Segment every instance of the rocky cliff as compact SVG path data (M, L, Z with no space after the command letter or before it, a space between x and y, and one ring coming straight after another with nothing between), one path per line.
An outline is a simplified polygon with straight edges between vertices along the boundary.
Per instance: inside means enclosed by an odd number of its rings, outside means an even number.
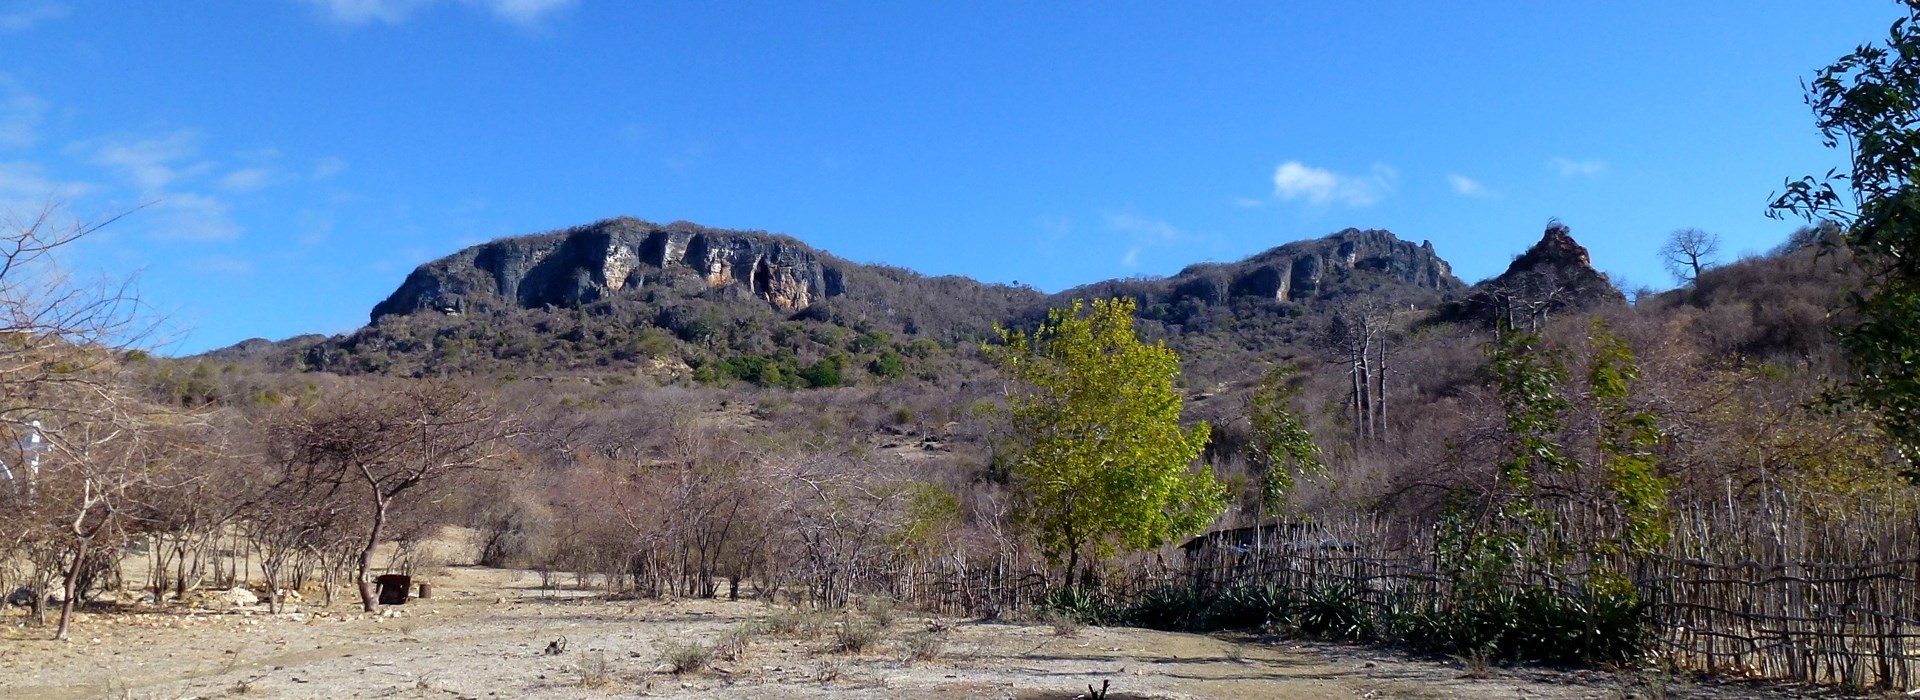
M1452 275L1449 264L1436 254L1430 241L1414 244L1384 230L1362 230L1349 228L1319 239L1288 243L1236 263L1191 265L1170 279L1174 296L1195 298L1210 303L1219 303L1231 297L1254 297L1286 302L1305 301L1330 290L1334 283L1360 272L1420 289L1449 293L1465 286Z
M781 311L799 311L825 299L845 293L842 271L830 260L797 241L767 234L719 230L683 223L662 226L631 218L617 218L553 233L507 238L471 247L417 268L389 298L374 307L371 319L429 311L463 313L507 307L536 308L590 303L620 292L655 286L678 286L693 278L711 291L760 299Z

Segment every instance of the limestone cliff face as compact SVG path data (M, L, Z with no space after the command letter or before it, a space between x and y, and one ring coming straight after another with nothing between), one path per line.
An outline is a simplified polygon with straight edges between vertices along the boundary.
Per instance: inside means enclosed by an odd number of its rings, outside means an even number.
M1329 290L1329 286L1356 273L1371 273L1409 286L1446 293L1461 289L1464 285L1452 275L1449 264L1438 256L1429 241L1417 244L1400 239L1388 231L1347 229L1322 238L1283 245L1237 263L1192 265L1169 280L1175 298L1192 298L1213 305L1234 297L1257 297L1289 302L1304 301Z
M845 294L842 274L832 262L796 241L766 234L719 230L688 224L662 226L630 218L618 218L553 233L502 239L469 248L418 267L389 298L374 307L371 318L428 311L459 313L514 306L533 308L587 303L627 290L672 283L691 274L712 291L754 296L783 311L798 311L829 297Z

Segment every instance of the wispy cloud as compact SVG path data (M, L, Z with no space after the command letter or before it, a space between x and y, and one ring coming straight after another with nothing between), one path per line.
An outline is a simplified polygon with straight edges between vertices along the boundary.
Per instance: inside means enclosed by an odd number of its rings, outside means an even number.
M254 269L253 263L247 260L224 256L209 256L192 261L189 265L194 269L203 273L231 276L243 276L250 275Z
M554 13L565 9L575 4L577 0L477 0L477 4L484 6L499 19L525 26L537 25ZM469 0L469 4L476 4L476 0Z
M377 22L389 25L399 25L411 19L421 11L436 4L442 4L441 0L302 0L307 4L317 7L330 19L341 24L360 26ZM482 10L505 22L528 27L537 26L555 13L577 4L577 0L460 0L457 5Z
M36 144L39 136L38 130L47 108L45 101L32 94L4 75L0 75L0 147L26 148Z
M315 166L310 177L315 180L326 180L345 172L348 168L348 163L343 159L336 157L327 157L320 160Z
M218 185L223 190L243 193L261 190L273 184L278 178L277 172L271 168L263 167L251 167L235 170L228 173L219 180Z
M1193 237L1182 229L1164 220L1141 216L1130 211L1104 213L1103 217L1108 229L1125 235L1131 240L1120 261L1121 266L1131 268L1139 266L1141 253L1148 247L1192 241Z
M71 10L65 3L46 0L14 0L10 2L0 2L0 31L24 31L42 22L62 19L70 15Z
M1130 212L1110 213L1104 214L1108 226L1115 231L1132 234L1159 242L1171 242L1183 239L1185 235L1183 231L1164 220L1142 217Z
M1458 174L1449 174L1446 179L1455 193L1463 196L1481 198L1490 197L1493 193L1482 183L1472 178Z
M144 193L158 193L185 177L200 174L212 168L212 164L198 161L199 135L193 131L181 130L163 135L145 138L110 138L75 144L78 149L91 152L91 161L119 172Z
M156 218L153 234L157 239L183 241L223 241L238 238L243 230L232 220L229 204L220 198L192 193L162 194L150 207Z
M38 214L42 208L82 196L96 189L93 185L81 182L59 180L48 175L40 164L26 161L0 162L0 216L29 217Z
M233 220L229 203L223 198L197 191L189 185L216 168L216 164L201 158L199 133L189 130L178 131L147 137L113 137L75 144L70 149L89 154L92 162L117 173L135 189L150 215L151 235L157 239L177 241L214 241L231 240L240 236L243 229ZM214 184L218 186L255 184L256 176L243 170L232 173Z
M1562 177L1594 176L1605 173L1608 165L1602 160L1577 160L1561 157L1555 157L1549 161L1549 166L1556 170Z
M1287 161L1278 166L1273 177L1275 197L1287 201L1302 199L1313 205L1337 203L1352 207L1363 207L1375 204L1392 191L1399 174L1389 166L1377 165L1366 175L1349 175L1306 165L1298 161Z

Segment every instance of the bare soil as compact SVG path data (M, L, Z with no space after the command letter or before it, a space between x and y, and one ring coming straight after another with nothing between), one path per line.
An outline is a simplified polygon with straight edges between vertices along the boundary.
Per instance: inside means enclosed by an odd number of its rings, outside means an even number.
M758 631L735 659L716 654L705 670L677 674L666 654L669 645L719 645L730 633L784 614L766 603L715 601L620 601L582 595L550 596L534 573L453 567L428 578L436 596L367 616L342 599L333 608L268 615L263 606L217 609L135 606L80 615L71 642L49 642L50 628L17 627L17 612L9 614L0 642L0 697L16 699L123 698L587 698L648 696L694 698L1002 698L1012 700L1065 700L1108 684L1111 698L1551 698L1752 697L1763 693L1755 688L1681 683L1631 674L1499 669L1472 675L1460 663L1410 659L1388 651L1333 645L1110 628L1058 630L1051 626L927 618L902 610L872 646L855 654L835 651L833 628L845 617L828 620L818 635ZM932 628L944 644L932 659L910 659L910 640Z

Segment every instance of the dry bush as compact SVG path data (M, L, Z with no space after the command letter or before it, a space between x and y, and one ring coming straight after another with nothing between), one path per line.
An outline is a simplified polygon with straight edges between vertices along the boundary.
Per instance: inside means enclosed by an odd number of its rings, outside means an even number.
M842 620L841 624L836 628L832 648L836 653L855 654L862 653L878 644L883 635L883 630L871 621L854 619L849 617Z
M585 688L602 688L612 685L616 679L616 674L610 661L604 653L599 651L593 651L583 655L576 665L576 670L579 675L579 686Z
M714 652L712 648L698 642L669 642L663 646L664 659L673 666L673 673L678 674L696 673L709 667L713 658Z
M713 649L715 655L724 660L731 661L736 661L745 656L758 632L757 626L749 623L737 626L727 631L715 645Z
M931 661L937 659L944 651L946 643L946 635L940 631L927 630L908 634L901 639L904 655L908 661Z

